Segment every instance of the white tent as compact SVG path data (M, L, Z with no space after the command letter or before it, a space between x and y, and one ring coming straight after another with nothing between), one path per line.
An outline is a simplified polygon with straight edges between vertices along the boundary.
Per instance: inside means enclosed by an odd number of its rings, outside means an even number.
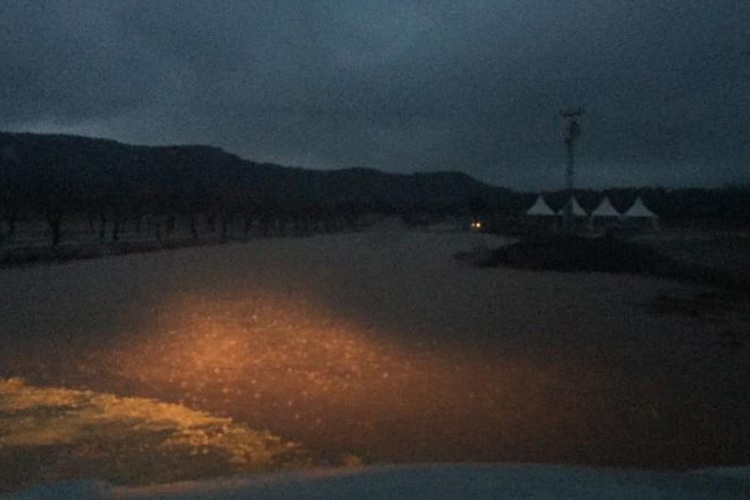
M634 221L649 221L653 229L659 231L659 223L658 216L647 207L639 196L636 199L632 206L622 215L623 219Z
M572 199L572 212L574 216L579 217L584 217L588 216L587 212L582 208L574 196ZM564 216L567 204L560 210L559 214Z
M624 217L639 218L653 218L657 217L655 213L648 209L639 196L636 199L632 206L623 214Z
M553 216L557 215L556 212L551 209L540 194L535 202L532 206L527 212L528 215L537 216Z
M605 195L604 199L602 201L596 209L592 211L591 216L594 217L620 217L620 213L616 210L609 200L608 196Z
M594 230L595 219L606 225L611 225L614 223L619 224L620 220L622 216L614 207L607 196L605 194L604 198L597 208L592 211L589 220L589 230Z

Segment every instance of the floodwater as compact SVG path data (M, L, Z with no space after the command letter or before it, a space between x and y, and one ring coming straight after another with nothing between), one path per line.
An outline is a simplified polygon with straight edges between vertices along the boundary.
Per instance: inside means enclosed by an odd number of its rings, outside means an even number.
M149 397L222 416L300 443L334 463L352 455L367 463L455 461L535 462L679 469L750 462L750 348L729 346L725 339L750 331L750 302L747 297L662 280L601 274L573 274L473 268L452 259L453 253L481 244L497 245L502 241L474 234L405 231L396 227L358 233L283 239L75 262L52 266L0 270L0 377L21 376L34 384L94 390L121 395Z

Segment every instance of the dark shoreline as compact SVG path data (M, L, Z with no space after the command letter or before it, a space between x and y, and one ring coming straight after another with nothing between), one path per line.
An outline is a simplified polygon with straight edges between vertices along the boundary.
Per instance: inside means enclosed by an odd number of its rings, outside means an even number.
M60 264L77 260L85 260L139 253L147 253L185 248L217 245L249 240L235 240L183 239L158 242L133 242L72 244L55 246L31 246L0 249L0 269L33 267L38 265L53 264Z
M669 255L669 253L648 244L605 236L589 237L558 235L550 235L525 239L512 244L491 250L472 260L474 265L481 268L501 266L516 269L539 271L585 272L604 272L618 274L632 274L664 278L706 286L713 286L732 291L750 293L750 284L739 274L714 266L702 265ZM456 259L466 259L466 254L457 254Z

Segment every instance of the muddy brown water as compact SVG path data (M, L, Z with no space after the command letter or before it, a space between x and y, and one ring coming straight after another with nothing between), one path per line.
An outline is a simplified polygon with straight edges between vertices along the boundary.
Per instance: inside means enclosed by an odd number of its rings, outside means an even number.
M466 235L399 232L255 241L248 244L119 257L45 267L0 271L0 376L24 376L33 382L155 398L227 416L305 444L325 460L337 462L350 453L367 462L495 461L680 468L750 463L750 347L731 348L723 345L726 332L741 336L750 329L750 301L740 295L724 299L708 314L686 314L683 308L653 308L667 297L688 302L711 290L662 280L600 274L537 273L499 269L477 270L452 261L451 254L475 243Z

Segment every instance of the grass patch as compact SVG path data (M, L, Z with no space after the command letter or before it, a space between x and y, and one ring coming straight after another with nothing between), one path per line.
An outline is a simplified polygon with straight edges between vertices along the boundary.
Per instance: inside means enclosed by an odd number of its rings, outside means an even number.
M227 418L221 418L173 404L167 404L144 398L127 398L95 392L30 386L20 379L0 379L0 493L40 484L73 479L93 478L119 484L151 484L193 479L202 479L251 472L304 467L313 465L312 455L299 444L286 441L268 432L252 430Z

